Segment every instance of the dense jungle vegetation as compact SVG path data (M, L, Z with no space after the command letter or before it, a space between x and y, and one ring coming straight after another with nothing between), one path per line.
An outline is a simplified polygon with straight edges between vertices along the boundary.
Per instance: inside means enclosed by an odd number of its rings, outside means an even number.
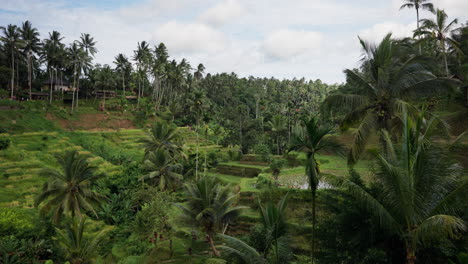
M113 65L93 64L98 37L83 33L79 39L69 42L57 31L42 34L29 22L1 27L0 60L0 263L278 263L361 264L468 263L468 138L468 26L425 0L407 0L402 7L430 14L432 18L420 20L412 38L396 39L390 33L376 44L359 38L363 54L358 68L344 70L346 83L329 85L319 80L240 77L233 73L206 74L203 63L195 67L185 60L173 60L164 42L152 47L147 41L139 41L133 54L117 54Z

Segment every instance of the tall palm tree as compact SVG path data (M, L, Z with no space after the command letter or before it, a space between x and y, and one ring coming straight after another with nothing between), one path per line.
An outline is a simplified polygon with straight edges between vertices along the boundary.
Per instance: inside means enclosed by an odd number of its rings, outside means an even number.
M77 40L77 42L80 48L84 50L84 51L87 56L86 57L82 56L84 61L80 61L78 65L78 78L76 90L76 99L75 101L76 105L76 109L78 109L79 101L79 85L81 73L81 70L84 70L85 74L89 71L90 68L89 65L92 60L92 59L97 52L97 48L95 47L97 42L94 39L89 33L82 33L79 40Z
M20 31L16 25L9 24L6 28L4 27L0 27L3 35L0 39L4 44L5 48L10 52L11 64L11 93L10 98L13 99L15 87L14 88L15 74L15 58L17 55L19 50L22 46L23 43L21 39Z
M55 227L56 233L56 238L59 244L64 250L66 254L67 259L73 264L90 263L94 258L98 256L98 246L102 243L105 238L106 233L109 231L109 228L105 228L100 231L96 234L90 237L85 235L86 223L86 217L81 217L77 219L73 219L71 223L66 225L64 230Z
M413 8L416 10L417 26L417 31L421 30L420 29L419 9L420 10L427 10L431 12L434 12L434 7L432 3L430 3L430 0L405 0L406 3L401 6L400 9L401 10L407 8ZM421 53L421 47L419 44L419 53Z
M333 176L327 176L330 183L342 188L365 206L374 217L375 221L383 228L394 234L398 235L406 247L406 264L414 264L419 250L429 242L454 237L466 228L464 221L455 215L457 203L453 201L459 194L466 193L468 182L460 179L462 168L448 159L445 151L431 143L431 138L439 129L439 123L438 118L424 119L422 114L413 120L405 112L403 118L404 122L403 133L400 143L393 143L388 132L384 130L384 148L376 155L377 167L374 179L380 188L378 193L371 194L362 187L345 178Z
M200 63L197 67L197 69L194 74L194 77L198 80L199 80L204 77L203 76L205 68L205 66L204 65Z
M173 157L184 157L183 148L181 141L181 136L179 131L177 127L171 123L164 121L156 121L152 126L147 135L147 137L140 139L139 142L143 143L145 150L145 157L151 152L153 152L159 149L163 149L169 153Z
M239 215L241 210L245 208L241 206L235 206L238 198L238 193L234 193L229 186L221 185L214 177L204 177L193 183L187 184L185 189L187 201L186 205L178 205L187 219L191 222L201 227L206 234L212 250L215 256L221 256L214 244L214 237L217 232L225 233L230 223Z
M86 33L82 33L79 40L78 41L79 46L89 55L93 57L97 52L98 51L96 47L95 47L97 42L94 39L90 34Z
M279 115L274 115L276 116L273 116L272 120L268 122L272 130L276 135L277 147L277 155L280 155L280 141L282 132L286 131L287 127L287 120L284 119L283 116Z
M184 177L180 173L182 166L182 164L176 162L176 160L169 155L164 149L159 148L159 149L149 153L146 160L144 162L144 169L149 173L141 177L141 180L148 180L153 182L157 184L161 190L166 190L170 188L174 190Z
M39 206L41 203L45 202L44 206L40 209L44 212L53 212L53 219L56 223L61 219L62 215L68 213L74 216L76 215L81 216L83 212L91 212L96 214L94 207L100 204L106 197L90 189L91 182L103 175L96 173L96 167L91 166L88 162L86 155L81 155L76 151L70 151L58 160L62 168L62 172L52 169L45 169L41 174L49 178L49 181L44 184L42 191L35 200L35 206Z
M138 94L137 105L139 105L141 95L143 94L144 90L144 85L146 78L146 74L148 70L147 68L149 64L149 60L151 59L151 52L149 46L149 44L145 41L140 42L142 43L138 42L137 46L137 50L134 51L134 55L133 59L135 60L137 64L138 82Z
M122 77L122 88L123 94L125 97L125 76L128 71L129 67L130 67L130 63L128 59L124 54L120 53L115 57L115 59L113 63L116 64L116 70L120 72Z
M30 21L26 21L22 23L22 28L20 29L21 37L23 43L22 50L25 54L27 64L28 72L29 99L32 100L31 92L32 94L32 81L33 75L32 71L32 66L34 58L34 54L39 52L40 46L39 33L37 29L33 27Z
M450 47L461 54L463 52L458 48L459 44L457 41L450 36L453 30L453 26L457 24L459 20L455 19L448 23L448 17L444 10L437 9L436 14L436 20L426 19L421 20L422 24L421 29L416 32L414 35L423 36L425 40L434 41L438 47L443 56L444 60L446 75L449 76L449 71L448 66L447 55Z
M424 64L419 61L419 57L412 56L408 59L401 57L401 48L395 40L391 39L391 34L388 34L377 47L360 39L364 54L361 71L345 69L348 84L356 89L354 93L346 94L337 94L329 96L324 102L323 109L326 114L331 108L347 109L348 113L344 117L341 123L341 128L346 129L352 125L358 126L354 136L354 141L349 153L348 161L350 165L355 164L363 152L372 133L385 129L389 131L394 130L392 134L398 134L397 128L401 128L401 114L403 109L412 107L405 101L412 96L433 94L448 89L447 80L437 78Z
M315 248L315 238L316 216L316 201L317 191L321 175L319 165L315 155L321 151L328 150L340 153L343 149L342 145L333 138L334 131L331 126L320 124L317 119L313 118L307 121L303 120L303 126L296 126L294 130L290 150L294 150L304 152L306 155L306 165L305 172L308 178L310 188L312 196L312 240L311 244L312 256L312 260L314 260Z
M41 53L42 60L46 61L47 66L47 70L49 74L50 82L50 86L49 103L52 103L52 99L54 73L56 73L61 58L63 58L62 53L64 43L60 42L64 39L58 31L53 31L49 34L49 38L44 41L43 45L42 54Z

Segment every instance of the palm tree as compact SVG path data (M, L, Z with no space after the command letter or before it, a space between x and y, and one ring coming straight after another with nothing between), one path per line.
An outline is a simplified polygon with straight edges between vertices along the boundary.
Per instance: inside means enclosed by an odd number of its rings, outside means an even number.
M103 175L95 173L97 168L92 166L88 163L86 155L80 155L76 150L65 153L63 157L59 159L59 163L62 167L62 171L58 171L53 169L45 169L41 174L49 178L49 181L44 184L41 194L36 198L35 203L36 207L45 202L41 210L47 213L53 210L53 220L57 223L63 215L69 213L73 216L77 215L81 216L83 212L92 212L96 215L94 207L100 204L106 197L94 191L89 188L92 181Z
M384 146L380 153L376 155L377 165L375 180L381 190L377 193L371 194L362 187L345 178L333 176L328 176L328 181L336 186L341 187L366 207L381 227L400 237L406 248L406 263L411 264L415 263L418 250L425 246L428 242L455 237L466 228L464 221L454 215L457 204L454 200L458 195L466 191L468 181L460 181L462 168L456 164L451 163L444 151L432 144L431 137L439 130L439 120L434 117L428 120L421 115L412 120L405 112L403 118L404 122L403 133L400 143L393 143L388 132L384 131Z
M198 80L199 80L204 77L203 76L205 68L205 66L204 65L200 63L197 68L197 69L194 74L194 77Z
M1 37L1 41L3 42L6 49L9 50L11 58L11 93L10 98L13 99L15 86L14 88L15 74L15 57L18 52L19 48L22 47L22 41L20 38L20 32L16 25L9 24L6 28L4 27L0 27L2 31L3 36Z
M286 210L287 206L288 194L286 194L278 203L277 205L273 205L270 201L264 208L261 204L260 209L262 223L266 231L265 238L271 238L271 241L267 241L267 248L265 251L265 255L272 246L274 250L274 263L281 264L279 248L280 250L280 239L286 235L287 223L285 219Z
M237 238L228 235L218 234L223 240L224 244L216 247L229 255L235 255L243 261L240 263L251 264L264 264L268 263L266 259L254 248L250 246L245 242Z
M244 207L235 205L238 197L238 193L234 193L229 186L225 186L218 183L216 179L211 177L203 177L193 183L187 184L185 189L186 193L187 201L185 206L179 204L178 206L182 211L184 216L192 223L194 223L201 227L206 234L212 250L215 256L221 256L214 244L214 236L217 232L221 232L224 234L230 224L239 214Z
M418 57L413 56L408 59L402 59L400 47L392 38L389 33L378 46L360 40L365 54L362 65L363 72L348 69L344 71L346 75L348 84L357 90L352 94L337 94L329 96L324 102L323 109L326 114L332 107L348 110L341 123L341 128L346 129L352 125L359 125L354 135L354 142L349 153L348 161L350 165L355 164L365 149L367 142L374 131L398 129L401 125L401 114L403 109L409 109L410 105L405 101L412 96L432 94L448 88L447 80L438 78L432 73L420 62Z
M421 29L416 32L415 35L422 36L427 40L434 41L439 48L440 52L443 54L445 69L447 77L449 76L449 71L448 67L447 54L450 46L457 52L462 53L462 51L458 48L459 44L456 40L449 36L453 30L453 26L457 24L459 20L455 19L448 23L448 17L444 10L437 9L436 14L436 20L426 19L421 20L422 24Z
M79 46L89 55L91 55L93 58L96 53L97 53L97 49L95 46L97 42L93 40L95 39L89 35L91 34L86 33L82 33L79 40L78 41Z
M77 41L77 43L81 49L83 49L86 55L81 58L83 59L78 65L78 78L76 90L76 109L78 109L79 93L79 85L81 73L81 70L84 70L85 74L88 72L90 64L91 61L97 51L97 49L95 46L97 42L93 40L95 39L89 34L87 33L82 33L80 37L80 40Z
M73 88L72 101L71 112L73 112L75 103L75 95L77 84L77 80L80 76L79 72L81 72L81 64L85 58L87 56L86 55L83 49L79 47L79 46L76 41L72 43L71 42L70 46L67 51L68 51L68 57L69 61L73 66Z
M86 217L81 217L77 219L73 219L71 223L66 225L64 230L57 228L55 228L57 236L55 238L58 242L61 247L65 250L67 259L73 264L90 263L94 258L98 256L98 246L102 243L104 239L106 234L109 230L107 227L98 232L97 234L90 237L85 235L85 231L86 227L85 223L86 221Z
M149 46L149 44L145 41L140 42L142 43L138 42L137 46L137 50L134 51L134 55L133 59L135 60L137 64L138 82L138 96L137 105L139 105L141 95L143 94L144 90L144 80L146 79L147 67L149 63L149 61L151 57L151 52Z
M169 153L173 158L181 156L185 158L182 145L180 141L181 137L180 133L177 127L172 124L165 121L156 121L152 126L149 132L145 138L141 138L139 142L143 143L145 150L145 158L151 152L153 152L159 149L163 149Z
M401 10L407 8L413 8L416 10L417 26L417 31L421 30L420 29L420 28L419 21L420 23L419 15L419 11L420 9L425 10L429 10L430 12L434 12L434 7L432 3L429 3L430 0L405 0L406 3L401 6L400 9ZM421 53L421 47L419 44L419 53Z
M334 132L331 126L320 124L317 119L312 118L308 121L303 120L303 126L296 126L293 135L290 150L305 152L306 156L306 165L305 172L308 178L310 188L312 196L312 240L311 244L312 256L312 260L314 260L315 248L315 238L316 216L316 201L317 191L321 175L319 165L315 155L321 151L328 150L340 153L344 147L331 136Z
M22 49L26 56L26 59L28 71L29 100L33 99L32 98L32 79L33 75L32 70L32 61L34 58L34 53L38 53L40 46L39 33L36 28L32 27L31 22L27 21L22 23L22 28L20 29L21 37L23 44Z
M42 59L46 61L47 65L47 70L49 74L50 82L50 86L49 103L52 103L53 81L54 73L56 73L59 64L62 57L63 43L60 42L64 39L58 31L54 31L51 33L49 33L49 38L45 40L43 45L44 47L41 55Z
M139 178L142 180L149 180L154 182L158 184L161 190L165 190L171 188L174 190L183 177L179 172L182 168L182 164L176 162L176 160L169 155L164 149L158 148L158 149L148 154L147 158L144 162L144 169L149 173Z
M280 155L280 140L282 132L284 132L287 128L287 121L280 115L277 115L273 116L272 120L267 123L271 126L272 132L274 132L276 135L277 147L277 155Z
M124 54L120 53L115 57L115 59L113 63L116 64L116 70L121 72L122 78L122 88L123 94L125 97L125 76L128 71L129 67L130 67L130 63L128 59Z

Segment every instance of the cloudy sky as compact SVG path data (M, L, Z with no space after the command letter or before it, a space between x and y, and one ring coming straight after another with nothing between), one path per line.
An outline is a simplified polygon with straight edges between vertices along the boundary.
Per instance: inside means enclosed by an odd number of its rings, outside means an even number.
M97 41L98 52L94 62L111 64L116 54L121 53L131 56L139 41L145 40L153 44L164 42L167 46L172 57L179 60L183 57L187 58L194 67L200 63L204 64L207 72L235 72L241 76L254 76L263 77L320 79L329 83L344 81L343 69L355 67L360 55L358 35L368 40L377 41L390 31L397 37L410 36L412 31L416 27L414 10L398 11L403 0L214 0L56 0L1 0L0 11L0 25L18 24L29 19L39 30L43 38L47 37L47 32L58 29L65 37L65 42L69 43L79 38L80 33L90 33ZM461 22L468 20L468 0L432 0L436 6L445 9L450 18L459 18ZM431 16L431 13L423 13L423 17Z

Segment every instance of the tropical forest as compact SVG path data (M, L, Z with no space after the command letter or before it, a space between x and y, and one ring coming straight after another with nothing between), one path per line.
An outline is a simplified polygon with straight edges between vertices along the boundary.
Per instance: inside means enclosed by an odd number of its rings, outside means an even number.
M198 46L198 38L183 38L177 46L170 37L177 31L169 31L168 38L130 39L131 49L100 46L100 36L91 30L107 30L97 23L94 28L74 27L82 31L73 36L53 10L34 19L13 8L34 9L47 1L7 1L0 9L0 110L0 263L137 264L142 263L271 264L468 264L468 22L451 15L443 4L451 1L395 0L391 12L411 16L410 35L383 29L377 39L354 31L351 45L360 55L341 65L334 74L343 81L322 81L319 70L330 65L325 61L307 76L302 76L302 68L297 74L275 76L277 71L247 74L213 66L213 55L183 57L180 51L182 44L203 50L216 48L217 36L203 40L208 47ZM297 56L288 45L315 36L304 29L283 39L269 38L283 51L277 55ZM226 1L227 8L222 9L223 1L215 1L220 4L200 17L211 16L221 21L237 8L239 1ZM194 35L216 31L198 22L182 32ZM257 64L257 58L235 53L246 64ZM333 54L320 55L306 45L300 47L303 52L337 59ZM278 15L283 19L294 19L272 12L257 15L265 17ZM265 59L266 63L279 66L282 59ZM152 1L154 7L170 5L165 1ZM121 34L115 32L114 44L119 47ZM297 68L279 67L288 74ZM222 57L221 62L229 64L232 57ZM258 49L271 49L272 45L259 45ZM306 3L312 10L317 0ZM235 32L226 41L244 33ZM168 22L167 30L179 22ZM66 13L71 20L78 13ZM143 12L138 14L142 20L148 18ZM51 24L62 30L48 30ZM72 10L88 10L84 5ZM218 53L236 52L219 49ZM466 6L463 0L457 6Z

